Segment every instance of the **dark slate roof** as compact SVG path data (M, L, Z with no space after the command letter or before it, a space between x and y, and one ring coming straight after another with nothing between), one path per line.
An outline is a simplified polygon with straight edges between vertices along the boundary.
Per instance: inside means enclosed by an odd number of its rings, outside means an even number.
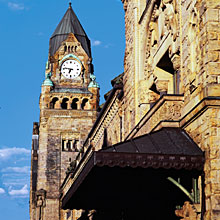
M197 145L188 135L185 131L179 128L162 128L161 130L132 139L128 141L123 142L101 150L96 153L96 166L111 166L109 167L117 166L124 167L128 166L133 167L139 167L166 168L166 169L170 168L181 169L181 168L188 169L196 169L201 170L203 166L204 160L204 156L203 152Z
M203 155L202 151L197 145L188 135L183 129L179 128L162 128L161 130L132 139L112 146L102 150L104 152L117 152L138 153L157 154L172 155L187 155L194 156Z
M112 189L112 186L118 185L122 181L124 177L128 179L136 179L142 169L141 176L144 175L151 177L153 171L155 176L157 171L159 177L162 171L166 172L166 176L171 175L175 171L178 176L183 172L191 175L197 173L197 175L203 170L205 158L203 152L182 128L162 128L161 130L129 140L98 151L93 151L93 152L89 160L85 162L85 158L87 158L86 153L77 166L72 171L70 174L72 179L79 171L79 174L67 192L62 199L62 208L66 209L81 208L83 207L77 207L80 201L75 198L77 194L81 196L81 192L89 191L91 185L100 181L104 175L109 176L113 175L106 184L110 183L110 188L103 184L105 191L100 193L103 200L103 195L106 191L106 189ZM126 193L134 192L132 188L128 187L128 191ZM84 205L83 201L86 201L88 197L84 197L81 201L82 201L81 205ZM138 181L137 187L139 186L140 181L144 181L142 177ZM125 176L121 175L124 169ZM96 194L100 192L100 187L98 187L98 192ZM115 193L115 187L111 192ZM67 176L63 184L64 184L68 177ZM123 200L120 204L127 201ZM94 198L94 196L90 196L90 198ZM136 188L133 184L130 185ZM115 198L117 192L113 197Z
M58 25L51 38L50 39L50 46L49 53L52 57L61 45L62 42L67 39L68 35L71 33L73 33L77 39L81 44L83 48L89 57L91 57L91 52L90 41L85 32L79 21L70 4L70 6L66 12L64 16Z

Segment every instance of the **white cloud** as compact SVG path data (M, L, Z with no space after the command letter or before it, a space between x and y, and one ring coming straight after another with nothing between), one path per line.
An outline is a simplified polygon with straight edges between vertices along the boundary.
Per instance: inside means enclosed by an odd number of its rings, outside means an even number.
M1 171L4 173L8 172L23 173L29 173L30 171L30 167L29 166L25 166L23 167L7 167L2 169Z
M92 40L92 46L97 46L101 45L102 42L98 40Z
M15 171L17 172L14 172L13 173L14 169L6 168L5 168L0 171L3 171L0 179L1 179L2 184L6 187L12 187L20 188L27 184L29 184L30 176L30 171L28 167L27 168L15 169ZM24 171L26 172L23 172Z
M45 34L43 32L39 32L38 31L37 36L43 36Z
M113 44L108 44L103 47L107 49L113 46Z
M0 194L4 194L5 192L6 191L2 188L0 188Z
M24 4L20 3L18 3L8 2L8 7L12 10L17 11L24 10L25 9Z
M24 185L24 187L22 189L18 190L9 190L9 195L14 196L25 196L29 194L29 191L27 185L28 184Z
M14 155L27 154L31 153L30 152L30 150L24 148L20 148L12 147L14 148L10 148L0 149L0 160L3 159L7 159Z

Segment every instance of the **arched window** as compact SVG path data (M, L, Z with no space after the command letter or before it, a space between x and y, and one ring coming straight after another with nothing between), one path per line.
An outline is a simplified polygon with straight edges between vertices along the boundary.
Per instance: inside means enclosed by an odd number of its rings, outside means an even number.
M64 98L61 104L61 108L63 109L67 109L68 107L68 103L69 99L68 98Z
M81 109L85 110L88 109L88 99L86 98L84 99L83 100L81 105Z
M65 44L64 48L64 52L68 51L67 50L67 46Z
M70 50L70 46L68 46L68 52L72 52Z
M50 103L50 109L52 109L56 108L56 102L59 100L56 96L55 99L54 97Z
M71 151L71 140L68 140L67 143L67 150L70 151Z
M73 51L74 47L74 46L71 47L71 52L75 52Z
M78 109L78 103L79 99L78 98L74 98L72 102L71 107L73 109Z
M74 139L76 140L73 141L73 147L72 145L73 149L72 150L76 152L78 151L78 146L79 148L78 144L79 146L79 140Z

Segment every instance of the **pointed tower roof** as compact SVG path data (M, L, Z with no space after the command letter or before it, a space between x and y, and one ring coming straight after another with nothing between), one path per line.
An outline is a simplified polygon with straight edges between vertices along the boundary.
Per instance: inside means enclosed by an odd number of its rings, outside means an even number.
M73 33L77 39L81 44L83 48L89 57L91 57L91 52L90 41L85 32L77 17L74 12L72 8L71 3L69 3L69 7L64 16L58 25L56 29L50 39L50 47L49 52L52 57L61 45L62 42L67 39L67 38L70 33Z

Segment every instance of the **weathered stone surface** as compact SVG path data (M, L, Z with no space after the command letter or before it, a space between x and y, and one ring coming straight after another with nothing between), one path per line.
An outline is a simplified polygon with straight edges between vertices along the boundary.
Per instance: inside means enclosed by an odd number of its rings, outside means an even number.
M74 160L76 152L60 152L61 140L66 134L72 133L71 139L79 138L84 152L92 145L85 161L89 158L91 152L116 143L151 132L165 126L175 126L184 129L205 153L205 159L204 172L205 176L204 185L206 207L204 219L211 220L220 219L220 143L220 104L219 100L220 94L220 0L161 0L156 5L154 1L150 1L147 10L144 8L146 1L142 0L123 0L125 12L126 47L124 60L123 99L118 97L121 90L115 93L100 117L89 138L87 139L88 128L92 127L96 117L95 111L98 106L98 91L91 90L92 94L85 95L79 94L72 96L68 94L51 94L49 88L42 88L41 103L40 134L40 145L45 147L39 148L39 168L38 189L44 188L48 191L50 200L48 204L52 211L58 204L58 200L51 200L58 198L58 190L60 183L55 182L58 178L61 182L65 176L65 168L70 160ZM182 210L177 211L177 215L185 220L195 220L200 219L200 209L195 208L191 203L184 203ZM72 110L70 105L74 98L79 98L78 106L80 107L84 98L91 100L85 109ZM69 99L68 110L61 110L61 103L65 97ZM63 190L64 194L68 191L75 179L69 178ZM59 98L54 110L49 109L49 105L54 98ZM67 85L67 80L58 81L59 71L57 70L54 79L62 85ZM62 48L56 55L56 59L62 58L64 52ZM75 40L73 36L69 36L66 43L70 43ZM73 220L80 216L75 210ZM89 61L88 57L84 57L84 62ZM52 214L50 213L46 219L52 218ZM80 51L80 56L83 56L83 51ZM53 67L58 68L58 62ZM88 84L89 78L84 81ZM70 86L78 86L77 83ZM65 213L61 217L65 219ZM77 162L81 160L80 155ZM86 138L87 142L83 144Z
M45 73L51 73L52 75L50 79L54 86L42 85L42 90L40 98L39 146L36 152L37 156L37 178L32 180L35 181L36 189L31 186L31 193L32 199L37 190L44 190L46 193L44 206L36 206L36 202L33 198L30 204L30 220L47 220L51 219L56 220L66 219L66 212L60 210L60 187L66 176L67 168L72 161L74 161L81 150L83 144L97 117L97 110L99 106L99 88L88 88L90 81L91 68L90 64L92 59L88 56L74 35L71 32L68 37L62 44L53 57L49 57L49 63ZM62 62L68 59L68 55L73 53L70 58L77 56L81 63L82 67L82 72L78 77L73 80L67 79L61 74L60 69ZM32 168L34 160L32 158ZM70 49L65 49L65 46ZM38 214L41 213L41 218Z
M189 204L191 203L187 201L186 203L185 201L183 208L180 210L176 210L175 212L178 217L182 217L181 220L199 220L201 218L200 215L197 214L197 210L196 207L191 204Z

